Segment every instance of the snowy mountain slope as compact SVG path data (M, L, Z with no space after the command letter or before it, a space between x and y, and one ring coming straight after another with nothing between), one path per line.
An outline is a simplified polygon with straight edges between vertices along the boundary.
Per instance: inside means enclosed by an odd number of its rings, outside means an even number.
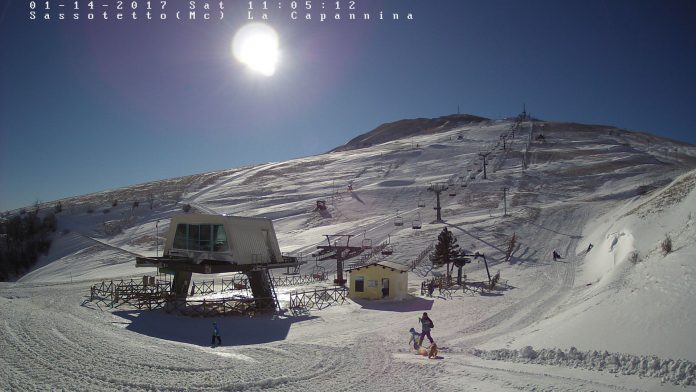
M694 361L692 344L695 321L693 299L693 225L687 214L694 211L693 172L696 147L603 126L536 122L523 124L502 150L501 134L510 132L513 122L499 121L482 124L461 125L439 134L420 135L363 148L203 175L185 185L143 187L176 196L157 201L152 209L123 202L111 208L112 195L84 198L58 218L62 229L71 229L57 241L43 266L13 283L0 283L0 389L75 389L316 390L519 390L683 390L670 382L684 383L696 370L694 366L662 383L660 378L588 370L588 365L556 366L552 360L523 364L497 349L522 350L529 345L537 349L617 351L629 358L647 354ZM377 244L389 238L396 251L390 260L408 264L448 226L464 249L485 252L492 271L500 271L509 288L487 295L456 294L434 299L418 295L422 279L445 272L423 265L408 275L414 298L403 302L364 301L295 316L218 319L225 345L214 350L207 347L211 320L187 318L158 312L104 311L88 303L80 306L92 282L153 272L135 268L131 252L155 255L155 235L166 233L167 217L180 212L182 204L220 213L272 217L283 252L310 254L328 233L355 234L355 245L366 238ZM413 355L407 348L408 330L426 310L437 323L433 334L446 359L430 361ZM455 195L441 194L444 223L435 223L434 195L426 189L433 182L452 182ZM464 268L469 280L485 280L484 264L474 262ZM672 234L675 250L664 258L656 249L665 233ZM510 261L505 261L505 250L513 232L518 241ZM478 153L491 151L484 181ZM624 259L636 247L643 260L634 265ZM313 210L317 199L325 199L329 207L323 214ZM502 187L507 187L507 216L503 216ZM335 270L335 261L316 262L328 271ZM420 212L422 230L410 228ZM553 249L564 257L557 263L550 258ZM316 265L310 260L301 270L310 273ZM293 288L278 290L282 302ZM393 226L398 212L405 226ZM639 361L625 368L641 370ZM84 249L74 245L84 239ZM595 247L585 254L589 242Z
M347 143L332 150L331 152L352 150L366 147L408 137L438 133L462 125L474 123L482 123L488 121L489 119L477 116L464 114L444 116L434 119L419 118L417 119L408 119L382 124L373 130L358 136L351 140Z
M529 327L529 333L520 333L521 337L511 340L507 346L517 348L526 346L563 347L574 345L585 347L605 346L608 351L630 352L642 355L674 356L696 361L696 343L693 338L696 309L692 302L696 292L695 272L696 246L693 241L696 236L696 171L691 171L677 179L666 187L644 198L640 198L621 206L587 225L584 240L572 251L582 257L577 269L576 283L572 298L566 310ZM666 235L670 237L675 251L665 255L660 246ZM491 341L487 346L499 346L501 342ZM590 241L594 246L590 252L585 252ZM638 252L634 261L631 256L633 252Z

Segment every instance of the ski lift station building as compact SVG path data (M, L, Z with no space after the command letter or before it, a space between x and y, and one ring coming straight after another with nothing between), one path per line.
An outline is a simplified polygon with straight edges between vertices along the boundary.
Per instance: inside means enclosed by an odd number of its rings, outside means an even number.
M406 298L408 293L408 275L409 267L401 264L387 261L381 261L353 268L349 270L350 276L349 282L350 286L349 297L355 299L380 299L401 300Z
M282 258L271 219L218 215L196 214L186 214L172 217L164 248L163 256L188 258L195 264L199 264L204 261L213 262L222 262L240 266L246 265L273 264L281 262Z
M300 265L298 258L282 255L280 250L271 219L219 215L197 214L185 214L172 217L162 257L136 257L136 267L154 267L174 273L172 289L178 296L186 297L191 279L192 273L209 274L240 272L248 276L253 295L257 298L269 298L273 295L268 269L283 268Z

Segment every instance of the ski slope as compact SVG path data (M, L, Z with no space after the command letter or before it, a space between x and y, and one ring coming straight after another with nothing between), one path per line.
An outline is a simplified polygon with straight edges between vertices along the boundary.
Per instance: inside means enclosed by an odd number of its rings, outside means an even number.
M694 215L696 211L696 148L647 135L598 126L527 121L511 136L512 120L455 127L446 132L397 140L374 146L148 184L77 198L58 216L60 229L51 249L34 270L14 282L0 284L0 390L64 389L69 390L382 390L391 391L448 390L648 391L695 390L696 333ZM375 245L390 240L395 252L388 260L407 264L436 239L443 226L452 230L463 250L485 252L492 272L499 271L507 288L487 295L456 293L449 297L422 297L419 288L422 280L445 273L425 262L409 274L410 299L401 302L361 301L296 316L286 312L276 315L217 318L224 346L210 349L211 319L190 318L157 311L110 310L85 301L91 285L101 280L152 274L152 269L135 269L134 254L155 255L168 228L168 219L186 204L201 212L272 217L282 251L299 256L310 255L328 234L351 234L356 245L368 238ZM425 310L438 326L432 332L444 359L429 360L412 354L407 345L409 330ZM454 186L441 195L443 223L435 223L435 195L426 188L440 181ZM485 280L486 273L482 262L464 267L469 280ZM317 266L335 272L335 261L309 260L300 273L311 273ZM669 234L675 251L663 256L659 244ZM505 261L506 245L514 232L517 242L510 261ZM490 152L484 180L479 154ZM326 212L314 211L316 199L328 202ZM151 209L144 199L149 193L157 196ZM292 288L278 288L281 303ZM505 216L501 188L508 187ZM420 213L421 231L410 227ZM564 259L554 262L550 255L555 249ZM629 261L633 251L639 251L639 263ZM503 152L500 134L509 135ZM405 225L393 225L398 212Z

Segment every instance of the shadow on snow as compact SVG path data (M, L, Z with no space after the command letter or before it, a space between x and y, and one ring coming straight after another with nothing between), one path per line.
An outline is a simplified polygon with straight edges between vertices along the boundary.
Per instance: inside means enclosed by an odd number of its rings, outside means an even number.
M383 311L400 312L425 311L432 309L432 307L434 300L417 297L411 297L402 301L377 300L357 299L351 299L356 303L365 309L370 309Z
M150 311L125 311L112 312L117 316L130 321L126 329L133 332L161 339L203 346L210 346L213 329L212 322L217 323L224 346L236 346L258 344L285 340L290 328L293 323L309 320L317 317L308 315L294 316L260 315L252 317L239 316L225 317L196 318L171 314L160 310Z

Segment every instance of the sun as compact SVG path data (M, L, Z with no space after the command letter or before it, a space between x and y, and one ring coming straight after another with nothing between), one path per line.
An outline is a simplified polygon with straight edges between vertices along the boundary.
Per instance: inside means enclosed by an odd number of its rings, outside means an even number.
M244 64L251 70L266 76L271 76L275 73L276 67L279 57L278 36L274 29L266 24L258 23L250 23L240 28L236 33L233 39L232 48L233 53L237 60Z

